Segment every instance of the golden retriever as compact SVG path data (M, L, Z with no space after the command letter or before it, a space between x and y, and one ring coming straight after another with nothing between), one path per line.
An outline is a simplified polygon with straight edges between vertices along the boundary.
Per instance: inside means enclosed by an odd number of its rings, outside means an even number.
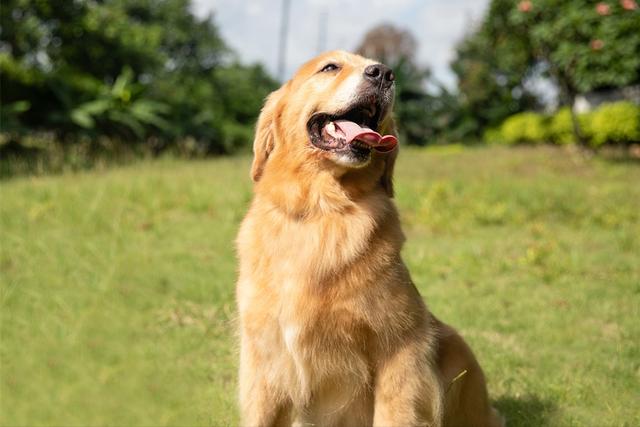
M274 426L500 426L501 417L490 407L483 373L471 351L455 330L435 318L427 309L399 255L405 239L392 198L392 172L397 153L394 123L391 114L394 92L394 74L382 64L341 50L321 55L302 66L292 79L268 97L257 124L251 173L255 196L237 237L240 266L237 294L241 345L239 383L243 427Z

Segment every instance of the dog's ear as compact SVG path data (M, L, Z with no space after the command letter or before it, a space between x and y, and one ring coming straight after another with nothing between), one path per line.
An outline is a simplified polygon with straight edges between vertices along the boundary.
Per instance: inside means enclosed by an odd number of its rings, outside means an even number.
M275 123L280 113L279 102L285 92L286 85L268 95L257 122L253 146L254 157L251 169L251 178L255 183L260 179L269 156L275 146Z
M399 149L399 144L391 151L384 154L384 160L385 164L383 173L381 179L381 184L388 196L392 198L394 194L393 183L393 172L395 163ZM398 136L394 119L390 117L384 121L381 127L382 133L384 135L393 135L397 138Z

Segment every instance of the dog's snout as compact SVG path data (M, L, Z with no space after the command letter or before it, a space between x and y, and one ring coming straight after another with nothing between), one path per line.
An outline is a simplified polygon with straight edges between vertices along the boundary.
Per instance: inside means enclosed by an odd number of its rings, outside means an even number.
M364 75L366 79L377 85L381 85L385 87L389 87L393 82L395 78L393 72L390 68L383 64L374 64L366 67L364 71Z

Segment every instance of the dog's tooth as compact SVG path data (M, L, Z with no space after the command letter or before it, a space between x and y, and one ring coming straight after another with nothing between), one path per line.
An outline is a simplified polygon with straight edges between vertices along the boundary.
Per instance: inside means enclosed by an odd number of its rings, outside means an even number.
M331 133L334 133L335 131L335 124L333 122L329 122L326 126L327 131Z

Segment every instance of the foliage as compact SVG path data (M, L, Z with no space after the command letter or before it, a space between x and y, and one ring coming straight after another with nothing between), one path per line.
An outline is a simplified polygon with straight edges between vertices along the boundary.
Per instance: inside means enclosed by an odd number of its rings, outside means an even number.
M640 82L640 59L637 54L640 49L640 14L635 0L629 0L614 4L600 2L595 5L589 0L541 0L534 2L528 0L519 2L518 7L512 9L510 16L510 25L505 30L517 27L526 28L526 38L536 61L535 65L545 67L549 75L558 85L564 105L573 106L576 94L600 88L619 87ZM580 128L580 120L572 109L570 109L575 138L579 142L586 143L586 136Z
M518 113L506 119L500 127L486 129L484 136L484 141L490 143L500 142L508 144L542 142L547 140L560 145L571 144L577 142L574 135L571 114L568 107L564 107L549 117L533 112ZM592 146L597 147L606 143L613 144L620 144L640 142L640 106L630 102L622 101L623 102L605 103L592 112L580 114L577 116L587 142Z
M523 112L511 116L504 121L500 129L502 139L506 144L511 145L521 143L537 143L545 141L548 135L545 115L532 112Z
M473 129L476 134L485 127L494 127L511 114L533 108L532 92L527 88L536 80L549 79L559 88L561 105L572 106L576 94L599 89L613 88L640 83L640 31L640 10L635 0L594 2L590 0L492 0L487 13L476 30L470 33L457 47L457 56L452 65L458 77L460 94L476 121ZM582 139L579 117L570 117L578 132L573 139Z
M421 68L408 59L402 59L396 63L392 63L392 67L396 76L396 100L394 110L395 117L402 141L409 144L422 145L432 142L439 134L437 119L437 97L427 92L425 87L431 76L430 70Z
M505 142L503 138L500 126L495 127L489 127L484 130L483 134L482 141L487 144L504 144Z
M23 101L16 101L9 104L2 105L2 108L0 108L0 124L2 124L2 127L12 129L20 129L21 127L19 116L30 109L31 105L29 101L21 100Z
M140 97L141 93L141 85L133 85L131 81L132 74L129 68L122 73L118 76L111 87L103 86L98 94L97 98L79 105L71 110L70 117L75 124L83 128L105 135L120 135L126 137L141 139L145 137L145 126L153 126L160 130L166 130L169 126L168 122L161 116L169 111L165 104Z
M234 313L234 283L238 272L232 243L251 194L248 156L193 162L164 159L103 171L9 180L0 183L0 325L1 331L0 425L237 426L236 386L237 352ZM596 419L615 425L638 425L637 378L640 332L637 311L640 304L638 254L640 250L640 167L627 163L608 163L597 156L588 159L549 147L463 147L452 145L401 150L396 169L396 198L407 238L403 256L417 286L435 315L456 327L470 343L486 374L493 402L513 425L522 427L592 425Z
M550 117L549 122L549 134L551 141L556 144L563 145L577 143L574 133L570 107L563 107ZM590 130L591 115L588 113L578 114L578 119L583 132L587 137L590 133L589 128Z
M552 77L561 81L559 85L567 85L572 92L585 92L601 88L620 87L640 81L640 35L640 12L634 1L627 2L603 1L596 4L591 0L536 0L527 2L523 1L512 8L505 31L518 27L526 29L526 36L536 60L546 63L549 67Z
M591 141L594 146L599 146L606 143L623 143L640 142L640 106L629 102L618 102L616 103L604 104L594 111L591 116L590 131Z
M456 75L462 111L467 116L466 137L478 137L484 128L497 126L508 116L537 106L537 100L525 84L531 62L531 56L526 40L519 36L521 29L508 36L498 33L506 24L512 2L504 0L495 0L489 5L489 9L480 25L465 36L456 46L456 55L450 66Z
M16 140L25 132L54 131L62 142L103 135L111 136L131 144L148 144L159 150L188 138L195 140L203 152L228 152L249 144L248 130L252 128L262 100L276 84L260 66L241 66L220 37L211 18L200 19L191 14L189 0L111 0L103 2L45 2L37 0L8 0L0 10L2 32L0 46L0 82L3 88L1 98L3 106L28 105L29 108L3 110L2 130ZM253 90L247 90L246 85L253 85ZM233 97L234 102L222 101Z

